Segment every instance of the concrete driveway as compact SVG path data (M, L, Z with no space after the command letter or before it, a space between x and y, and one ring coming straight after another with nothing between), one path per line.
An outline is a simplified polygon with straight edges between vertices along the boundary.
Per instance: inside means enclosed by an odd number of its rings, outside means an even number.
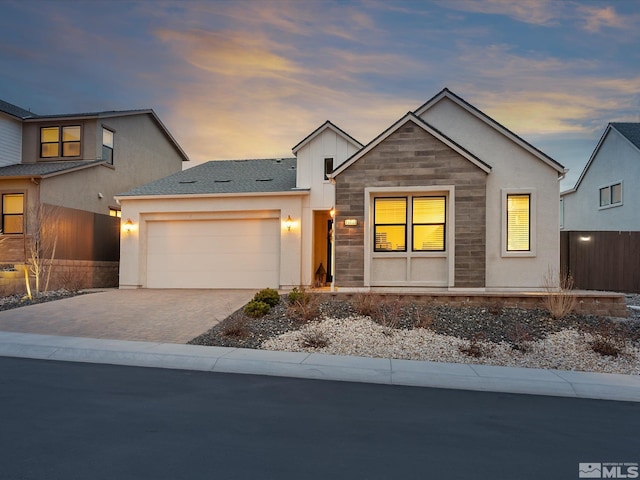
M126 340L136 340L169 343L184 343L206 331L250 300L256 291L252 290L171 290L157 289L122 290L115 289L87 294L56 301L28 306L0 312L0 331Z

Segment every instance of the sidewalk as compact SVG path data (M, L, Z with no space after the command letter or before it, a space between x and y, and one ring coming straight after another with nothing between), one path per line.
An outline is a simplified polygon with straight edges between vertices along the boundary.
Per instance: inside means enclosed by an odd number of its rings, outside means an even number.
M640 402L640 376L548 370L388 359L338 356L314 353L281 352L219 347L209 347L181 344L116 340L5 332L0 332L0 356L66 361L232 373L281 376L302 378L484 391Z

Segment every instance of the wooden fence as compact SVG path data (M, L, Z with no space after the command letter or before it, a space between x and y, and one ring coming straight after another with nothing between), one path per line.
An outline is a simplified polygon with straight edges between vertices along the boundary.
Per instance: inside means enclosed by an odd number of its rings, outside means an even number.
M568 272L573 276L576 288L581 289L640 293L640 232L584 231L561 231L561 268L564 273Z

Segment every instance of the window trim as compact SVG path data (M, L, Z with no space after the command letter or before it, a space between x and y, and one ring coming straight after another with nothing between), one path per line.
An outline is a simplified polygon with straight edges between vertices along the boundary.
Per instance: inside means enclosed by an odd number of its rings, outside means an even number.
M619 181L610 182L606 184L603 184L598 187L598 210L606 210L606 209L618 207L623 205L623 199L624 191L623 180L617 180ZM620 185L620 201L613 203L613 187L619 185ZM602 197L602 192L605 188L609 188L609 203L602 205L601 199Z
M109 128L102 124L102 130L101 149L102 147L101 154L101 158L106 161L110 165L114 165L114 158L115 136L115 132L113 129ZM110 147L105 145L104 138L104 132L106 131L110 132L112 136L112 144ZM105 159L103 153L105 148L109 149L111 154L110 159Z
M455 195L456 189L454 185L436 185L432 186L378 187L364 187L364 216L365 220L363 228L364 232L364 267L363 286L372 287L372 266L375 258L393 258L404 259L408 262L415 258L446 258L448 275L448 279L445 285L436 286L454 287L455 277L455 236L456 222ZM410 251L404 252L374 252L373 246L374 224L373 206L374 198L378 197L405 196L405 195L420 196L427 196L444 195L446 199L446 206L448 214L445 227L448 240L445 252L414 252Z
M330 180L329 175L333 173L335 165L334 164L334 157L324 157L324 180L326 181ZM329 163L330 160L330 165Z
M24 235L26 231L26 200L27 196L25 191L2 191L0 194L0 231L2 236L7 236ZM21 195L23 201L22 210L22 214L4 214L4 197L11 195ZM5 216L22 216L22 227L20 232L6 233L4 228L5 220Z
M41 125L39 130L40 134L39 141L40 147L39 158L45 160L53 160L62 158L66 159L71 158L82 158L83 130L82 125L78 124L70 124L68 125ZM55 128L58 130L58 138L57 142L43 142L42 137L42 133L43 129L52 129ZM64 141L63 130L71 127L75 127L79 128L79 140L68 141ZM58 147L58 156L43 156L43 145L52 145L57 143ZM64 155L64 148L66 144L74 144L77 143L79 147L78 151L78 155Z
M537 213L536 188L510 188L501 190L501 207L502 212L501 237L501 257L537 257L536 247L537 229L536 221ZM507 249L508 245L508 217L507 213L508 203L508 197L514 195L529 195L529 250L525 251L512 251Z

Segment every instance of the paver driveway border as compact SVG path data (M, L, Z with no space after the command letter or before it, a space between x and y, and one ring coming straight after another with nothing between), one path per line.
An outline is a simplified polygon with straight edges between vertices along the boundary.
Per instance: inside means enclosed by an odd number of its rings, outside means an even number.
M249 301L257 290L153 289L132 289L128 290L110 289L45 303L37 304L0 312L0 331L108 339L142 341L183 344L206 331Z

